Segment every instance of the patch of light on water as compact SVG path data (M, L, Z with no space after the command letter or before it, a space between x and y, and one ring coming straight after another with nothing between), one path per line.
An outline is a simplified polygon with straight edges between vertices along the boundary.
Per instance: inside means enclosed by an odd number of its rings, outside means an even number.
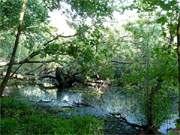
M64 102L69 102L69 100L70 100L68 95L64 95L64 97L60 100Z
M19 91L21 95L22 95L28 98L29 100L38 102L39 101L50 101L58 98L57 97L56 91L58 90L48 90L44 91L39 88L40 87L36 87L30 86L32 87L27 87L21 88L21 90Z
M68 106L70 107L77 103L81 103L83 99L82 96L82 94L80 93L75 93L71 92L73 93L69 92L68 93L66 92L60 92L62 93L58 94L58 98L56 99L50 100L52 101L45 104L48 105L52 107L56 107L59 108L64 107L68 107ZM56 94L57 96L57 93Z

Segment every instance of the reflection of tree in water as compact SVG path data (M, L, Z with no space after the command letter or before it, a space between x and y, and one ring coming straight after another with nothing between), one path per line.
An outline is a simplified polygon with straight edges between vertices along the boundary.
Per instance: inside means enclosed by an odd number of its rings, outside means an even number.
M105 134L108 134L106 135L111 134L134 134L139 133L139 132L141 129L139 127L133 126L128 123L125 122L125 121L118 119L114 117L108 116L110 117L108 117L103 121L105 121L105 125L104 130Z
M100 96L98 95L92 94L92 91L83 89L80 92L79 90L75 91L70 90L59 92L55 91L56 98L47 103L47 99L49 99L54 95L54 91L50 90L45 92L37 87L24 87L22 91L21 87L21 94L23 94L31 100L33 99L37 101L42 101L41 106L45 100L44 104L52 108L65 108L63 107L71 108L68 113L62 113L65 118L67 114L68 117L76 115L91 115L99 117L104 119L104 126L105 134L127 134L136 133L140 131L145 128L146 124L146 119L144 114L143 109L144 104L143 103L142 96L135 93L129 93L126 91L113 87L106 91ZM160 131L167 134L167 128L173 127L173 121L170 120L162 122L164 123L159 125L161 126ZM173 110L177 110L177 104L173 106ZM177 112L170 112L174 114ZM84 94L83 91L87 91ZM163 110L165 109L161 108L163 112ZM171 117L174 119L176 117ZM169 115L171 114L166 114Z

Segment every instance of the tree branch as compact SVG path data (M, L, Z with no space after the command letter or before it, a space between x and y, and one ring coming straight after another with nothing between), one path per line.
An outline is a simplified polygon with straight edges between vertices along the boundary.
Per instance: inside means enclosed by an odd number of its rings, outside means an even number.
M13 65L17 65L26 63L30 62L28 61L41 53L40 52L44 50L45 48L41 49L35 51L30 54L25 58L22 60L18 62L14 62ZM58 35L56 36L52 39L44 43L42 46L46 46L46 47L51 43L61 37L64 38L68 38L73 37L77 35L77 32L76 34L67 36L62 35ZM8 66L9 65L9 61L8 63L4 63L0 65L0 67ZM61 43L63 44L67 43L66 41L65 43Z

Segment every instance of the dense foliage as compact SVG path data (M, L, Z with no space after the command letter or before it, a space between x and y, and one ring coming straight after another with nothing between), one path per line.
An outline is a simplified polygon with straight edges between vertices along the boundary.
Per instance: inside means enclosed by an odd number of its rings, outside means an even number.
M134 0L132 4L122 3L122 5L115 5L119 2L111 0L28 0L27 6L23 20L22 27L19 27L20 13L24 0L0 0L0 63L2 60L6 64L0 66L0 75L8 80L13 77L12 73L42 81L44 76L58 79L55 75L60 78L59 85L66 83L73 83L77 81L84 84L88 82L105 81L110 81L112 85L115 85L127 90L127 92L134 91L140 94L144 103L142 112L146 117L149 128L159 127L165 119L169 118L168 114L173 106L173 101L176 101L180 92L180 60L180 4L178 0ZM4 134L21 132L22 134L34 128L33 134L40 133L44 133L47 128L51 127L48 133L77 134L101 133L94 124L92 128L85 130L90 127L83 127L81 131L76 131L76 118L69 120L60 120L51 116L43 120L44 114L39 114L30 110L26 110L29 107L21 108L15 108L19 106L16 102L11 109L12 101L2 101L3 114L2 125ZM71 35L58 35L56 29L49 24L49 18L48 13L57 9L62 12L68 17L67 21L69 26L76 32ZM107 27L104 22L113 19L113 12L123 11L134 11L140 17L121 26ZM85 120L78 117L80 121L79 125L83 125L86 121L91 125L96 123L98 128L101 122L94 123L95 120L90 117L85 118ZM15 60L9 63L16 44L18 48L14 55ZM9 65L11 74L5 76L5 74ZM20 117L25 110L25 114L21 120ZM2 93L4 89L1 84L0 88ZM62 74L56 70L60 67ZM123 8L115 11L119 6ZM66 131L70 126L71 130ZM8 102L8 106L6 108L6 102ZM19 109L15 113L13 110ZM52 82L57 85L58 82ZM180 104L179 106L179 115L180 113ZM47 123L53 123L51 126ZM43 121L44 125L40 125ZM13 78L18 80L18 77ZM29 122L27 125L26 120Z

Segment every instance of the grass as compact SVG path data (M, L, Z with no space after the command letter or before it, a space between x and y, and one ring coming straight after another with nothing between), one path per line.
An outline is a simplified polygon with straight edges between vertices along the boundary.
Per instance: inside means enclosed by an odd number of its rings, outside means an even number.
M36 108L30 104L26 102L19 101L11 98L4 97L0 99L1 105L1 110L0 131L2 135L99 135L103 134L103 121L94 117L90 116L83 116L85 117L76 116L70 119L61 118L60 116L55 116L49 113Z

